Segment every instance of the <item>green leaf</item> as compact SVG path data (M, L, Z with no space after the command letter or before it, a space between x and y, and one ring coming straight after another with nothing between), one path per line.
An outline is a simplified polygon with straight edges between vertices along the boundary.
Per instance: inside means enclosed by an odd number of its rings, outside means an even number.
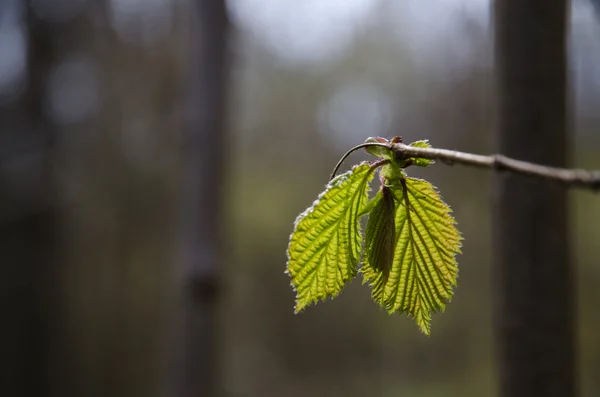
M368 199L369 182L373 176L373 169L369 163L365 162L355 166L352 170L333 179L310 208L298 216L288 247L287 273L291 276L291 282L297 293L295 312L299 312L311 303L315 303L328 297L335 297L341 290L347 281L356 275L361 252L362 240L358 218Z
M365 148L366 152L372 155L383 159L392 160L394 159L394 154L392 148L389 146L369 146ZM389 144L389 141L387 139L379 137L370 137L365 140L365 143L378 143Z
M455 255L460 252L462 238L451 215L451 209L444 203L433 185L426 181L414 178L407 178L398 186L390 187L396 201L394 255L390 271L386 272L372 265L362 267L364 281L372 285L372 298L390 313L405 313L415 319L417 324L425 335L430 335L431 313L444 311L446 302L451 300L458 275L458 267Z
M366 204L362 209L358 216L360 218L371 213L381 198L381 195L378 193L376 196L369 200Z
M387 186L383 186L381 190L375 197L377 201L371 213L366 227L365 238L365 255L369 264L377 271L388 273L391 267L394 255L395 235L395 225L394 221L395 213L395 204L393 194Z
M410 143L409 146L424 148L431 148L431 144L430 144L428 139L424 139L426 140L421 140Z
M425 167L434 164L434 160L421 158L410 158L413 162L412 164L416 166ZM429 144L429 140L420 140L414 142L408 145L410 146L422 148L431 148L431 145Z

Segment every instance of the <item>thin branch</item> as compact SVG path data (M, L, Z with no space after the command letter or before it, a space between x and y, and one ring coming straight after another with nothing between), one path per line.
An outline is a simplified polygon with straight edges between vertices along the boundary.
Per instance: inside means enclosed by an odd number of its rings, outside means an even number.
M600 171L590 171L578 169L567 169L544 166L510 158L499 154L487 156L443 149L429 148L421 148L409 146L401 143L394 143L392 148L396 156L402 159L413 157L438 160L447 164L452 165L456 163L469 166L492 169L496 171L504 171L536 177L561 182L569 186L591 189L596 191L600 190Z
M370 147L375 146L389 147L389 145L384 143L374 142L366 142L364 143L356 146L347 151L338 162L335 167L330 177L330 180L332 180L340 167L344 161L350 154L359 149L362 148Z

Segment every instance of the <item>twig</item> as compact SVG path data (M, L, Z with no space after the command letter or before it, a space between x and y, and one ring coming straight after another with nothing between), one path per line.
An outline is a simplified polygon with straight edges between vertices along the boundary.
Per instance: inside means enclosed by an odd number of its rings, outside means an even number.
M365 142L365 143L356 146L352 148L344 154L342 158L339 160L330 176L330 180L332 180L335 176L337 172L341 165L348 156L353 152L359 149L364 147L375 146L379 146L387 148L389 148L389 145L384 143Z
M504 171L536 177L561 182L569 186L591 189L596 191L600 190L600 171L591 171L576 169L567 169L544 166L510 158L499 154L487 156L443 149L429 148L422 148L409 146L402 143L393 143L392 148L396 156L403 159L413 157L437 160L451 165L455 163L475 167L492 169L496 171Z

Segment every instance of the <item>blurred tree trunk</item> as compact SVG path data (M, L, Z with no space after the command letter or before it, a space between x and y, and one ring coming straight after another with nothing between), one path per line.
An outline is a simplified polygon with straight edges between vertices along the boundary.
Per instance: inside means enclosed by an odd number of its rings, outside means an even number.
M178 128L172 124L178 79L176 56L177 39L174 34L164 36L158 41L143 43L127 41L114 24L110 1L88 2L79 15L80 30L72 34L80 39L79 48L72 48L70 53L84 59L93 69L102 102L86 120L66 125L61 154L62 185L69 200L64 216L62 230L65 248L64 303L67 313L61 346L72 349L70 384L64 384L61 395L127 397L158 396L165 381L169 321L173 306L172 294L176 185L177 174L175 137L172 131ZM134 37L140 27L132 17L130 34Z
M494 205L494 255L493 272L496 350L500 381L500 397L564 396L576 396L574 348L574 302L572 270L569 261L567 191L559 184L500 173L495 180ZM498 102L497 124L498 152L512 157L537 163L562 167L566 166L567 134L567 107L566 46L567 0L495 0L495 47Z
M0 394L10 396L158 396L166 370L167 314L172 312L172 273L176 163L173 117L178 73L174 48L179 44L172 35L155 44L152 49L125 45L114 31L107 16L108 2L92 2L83 7L72 5L76 10L62 21L42 21L34 12L39 2L23 1L28 44L27 86L21 98L0 105L0 262L3 271L0 283L3 306ZM75 108L81 91L72 89L75 83L97 88L104 101L76 122L58 118L52 105ZM85 79L54 72L72 64L83 65L91 72Z
M227 43L229 24L224 0L198 0L194 2L190 41L189 105L187 109L188 124L183 143L183 191L181 207L182 213L182 270L181 299L182 333L179 343L179 359L177 367L177 394L182 397L208 397L218 394L218 372L217 347L219 343L217 332L217 313L220 284L219 274L222 263L222 252L223 220L225 149L225 114L228 73Z
M124 46L102 20L102 2L95 2L59 22L39 19L33 7L27 8L28 66L28 85L23 97L0 109L0 261L3 270L1 292L5 308L2 329L2 396L157 396L164 372L166 313L170 312L168 292L173 249L173 170L164 165L174 164L172 128L166 120L175 85L169 70L172 64L172 42L159 49L160 60L140 68L140 60L147 56L146 50ZM57 117L55 107L69 107L82 98L72 98L73 80L82 85L101 86L94 78L102 78L101 93L107 102L75 122ZM86 78L63 74L56 84L61 68L74 64L83 65L93 72ZM141 133L135 127L145 125Z
M51 44L56 32L52 27L39 20L24 7L27 32L27 88L20 98L2 105L0 110L0 262L2 269L0 289L2 293L2 355L1 378L7 381L0 384L1 395L20 396L47 396L54 395L51 390L54 346L60 313L58 301L60 296L57 225L58 215L54 169L56 140L57 136L55 127L47 118L43 107L48 75L54 58Z

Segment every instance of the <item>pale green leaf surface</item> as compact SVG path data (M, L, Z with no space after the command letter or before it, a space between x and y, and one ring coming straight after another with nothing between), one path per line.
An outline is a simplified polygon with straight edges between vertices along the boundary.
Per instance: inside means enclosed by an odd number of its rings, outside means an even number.
M377 146L370 146L365 148L366 152L380 158L390 160L394 160L394 155L393 151L391 147ZM387 139L383 138L378 138L370 137L364 141L367 143L388 143Z
M332 180L311 207L298 216L289 244L287 270L297 294L295 311L298 312L310 304L335 296L340 292L347 281L356 275L362 244L362 238L358 218L368 199L369 182L374 175L370 164L365 162Z
M434 164L434 160L422 158L411 158L412 162L413 160L413 165L423 167L430 166L428 165ZM431 146L429 142L429 140L421 140L410 143L409 146L411 146L421 148L431 148Z
M448 205L443 202L433 185L426 181L414 178L406 178L405 187L399 186L392 188L396 200L394 257L390 271L384 272L371 265L362 267L364 281L372 285L372 298L390 313L404 313L414 318L422 331L429 336L430 330L431 313L444 311L446 302L451 300L458 275L458 266L455 256L459 253L462 239Z
M428 139L424 139L426 140L421 140L410 143L409 146L417 147L422 148L430 148L431 146Z

